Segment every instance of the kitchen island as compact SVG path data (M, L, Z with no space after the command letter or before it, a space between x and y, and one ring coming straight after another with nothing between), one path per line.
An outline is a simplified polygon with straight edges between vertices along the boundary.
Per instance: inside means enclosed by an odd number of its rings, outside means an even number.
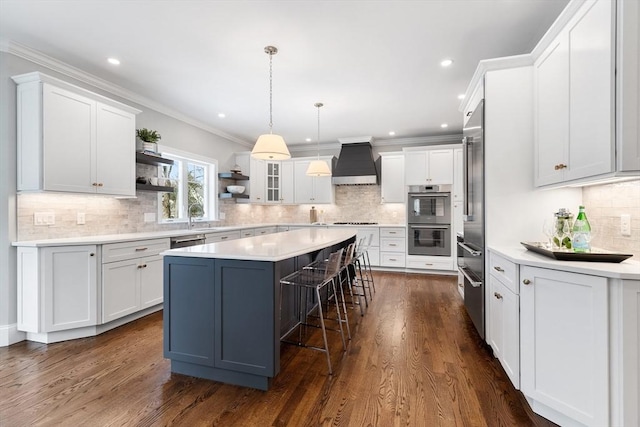
M280 369L280 332L290 329L295 318L297 301L292 294L282 295L282 313L279 279L318 259L324 259L332 252L354 241L357 229L322 229L312 228L164 251L164 356L171 360L172 372L266 390Z

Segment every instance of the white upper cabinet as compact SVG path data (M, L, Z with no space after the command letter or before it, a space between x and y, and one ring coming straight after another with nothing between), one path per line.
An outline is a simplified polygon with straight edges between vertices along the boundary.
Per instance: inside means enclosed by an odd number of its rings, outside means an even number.
M637 30L638 6L636 0L616 2L635 18L619 15L619 21L630 20L632 29L629 34L619 35L616 47L615 2L608 0L587 0L576 12L536 60L534 66L534 126L535 148L535 185L540 186L608 177L640 169L638 131L638 36ZM616 77L616 55L620 74ZM618 127L617 141L614 129L616 122ZM618 32L622 31L621 22L618 22ZM616 89L619 104L616 110Z
M434 149L423 151L405 151L405 185L425 185L448 184L453 184L453 149Z
M406 191L404 180L404 154L401 152L390 152L388 153L380 153L381 159L381 203L404 203Z
M453 151L453 189L452 200L455 202L462 202L464 199L464 175L463 152L462 148L455 148Z
M295 192L294 201L298 204L329 204L334 202L334 187L332 184L331 177L323 177L307 176L306 173L308 166L313 159L297 159L293 162L294 166L294 174ZM327 157L320 157L320 160L326 161L331 169L333 165L333 157L329 156Z
M135 116L139 111L123 104L36 72L13 77L17 84L18 172L18 191L51 191L124 195L135 195Z
M250 157L250 176L249 187L250 203L265 203L266 169L265 161Z
M281 204L289 204L293 203L294 195L293 188L293 163L290 161L266 161L265 164L266 171L265 180L266 187L265 188L266 203Z

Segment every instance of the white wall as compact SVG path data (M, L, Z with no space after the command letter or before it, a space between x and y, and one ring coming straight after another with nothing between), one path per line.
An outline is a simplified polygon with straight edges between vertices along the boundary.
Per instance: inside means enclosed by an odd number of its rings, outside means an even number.
M16 164L16 94L15 83L11 80L11 76L35 71L39 71L137 108L143 111L137 117L137 128L144 127L158 130L162 137L161 144L216 159L221 170L227 170L234 165L234 152L248 150L248 145L241 145L179 120L117 96L42 66L9 53L0 51L0 347L23 339L22 334L18 333L15 327L17 317L16 274L16 252L10 242L17 240Z

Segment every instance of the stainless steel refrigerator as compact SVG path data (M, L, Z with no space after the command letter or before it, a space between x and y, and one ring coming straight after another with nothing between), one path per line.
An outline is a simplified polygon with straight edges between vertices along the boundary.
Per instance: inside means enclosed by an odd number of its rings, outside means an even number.
M464 277L464 302L468 313L481 337L485 339L485 254L484 185L485 181L484 172L484 101L481 101L470 117L463 129L464 189L464 234L462 242L458 242L459 250L458 268Z

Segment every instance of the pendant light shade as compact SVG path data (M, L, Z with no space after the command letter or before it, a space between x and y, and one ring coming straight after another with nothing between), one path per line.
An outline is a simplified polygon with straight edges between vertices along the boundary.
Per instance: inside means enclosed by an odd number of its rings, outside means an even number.
M320 129L320 108L324 105L321 103L317 103L313 105L318 109L318 123L317 146L317 160L311 161L306 172L307 177L308 176L327 177L332 175L331 170L327 162L319 159L319 151Z
M282 136L273 133L272 130L273 126L272 113L272 58L279 50L273 46L267 46L263 49L269 56L269 68L270 72L269 77L269 108L270 112L269 123L269 134L260 135L251 153L251 156L258 159L271 160L283 160L288 159L291 157L290 153Z

